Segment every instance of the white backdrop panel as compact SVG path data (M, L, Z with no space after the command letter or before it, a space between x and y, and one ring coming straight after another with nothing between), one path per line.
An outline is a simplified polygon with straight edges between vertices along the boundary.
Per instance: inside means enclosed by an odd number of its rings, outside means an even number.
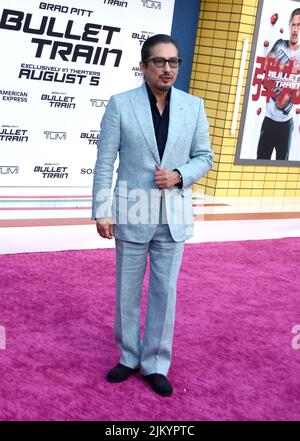
M96 154L96 147L100 123L107 101L112 94L133 88L141 84L142 80L139 65L141 44L150 36L157 33L170 33L175 0L152 1L148 0L111 1L107 0L66 0L61 3L48 3L35 0L2 0L0 12L0 55L1 61L0 82L0 186L2 195L5 188L14 187L17 195L22 194L22 187L48 188L51 195L54 187L63 194L66 187L83 187L87 193L92 185L92 177Z

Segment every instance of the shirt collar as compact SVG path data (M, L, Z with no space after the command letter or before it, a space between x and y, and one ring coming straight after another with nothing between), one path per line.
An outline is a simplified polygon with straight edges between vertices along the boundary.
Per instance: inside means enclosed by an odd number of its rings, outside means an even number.
M155 96L152 92L150 88L147 83L145 83L150 103L152 103L156 104L157 102L157 100ZM171 102L170 101L171 96L171 92L172 88L169 89L166 99L167 103Z

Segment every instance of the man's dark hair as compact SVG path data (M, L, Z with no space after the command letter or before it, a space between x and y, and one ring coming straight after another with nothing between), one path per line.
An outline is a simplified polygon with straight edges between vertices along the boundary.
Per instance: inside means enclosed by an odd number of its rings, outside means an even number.
M146 62L149 57L151 56L151 51L154 46L161 43L169 44L169 43L173 44L176 48L178 52L178 57L179 55L179 48L177 43L173 38L168 35L164 34L157 34L150 37L144 42L142 47L141 50L141 60L142 62Z
M289 24L291 23L294 17L294 16L299 15L300 15L300 8L295 9L293 12L292 12L290 17Z

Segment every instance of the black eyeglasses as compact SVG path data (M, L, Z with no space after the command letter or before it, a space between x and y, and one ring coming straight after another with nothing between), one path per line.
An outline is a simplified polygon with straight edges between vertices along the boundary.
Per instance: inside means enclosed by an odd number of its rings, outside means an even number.
M159 67L161 68L165 66L168 61L170 68L178 68L182 60L179 58L174 58L168 59L157 57L152 57L154 58L149 58L145 61L151 61L156 65L154 66Z

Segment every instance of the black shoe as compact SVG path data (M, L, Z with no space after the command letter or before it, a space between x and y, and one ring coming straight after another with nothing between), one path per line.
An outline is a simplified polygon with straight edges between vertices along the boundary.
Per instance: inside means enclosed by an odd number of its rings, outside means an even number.
M171 384L168 380L166 376L160 374L154 373L156 374L144 375L142 376L143 380L147 381L152 387L153 390L157 393L162 396L171 396L173 391L172 385Z
M139 368L130 368L119 363L107 373L107 380L110 382L121 382L127 380L129 376L137 372L138 372Z

